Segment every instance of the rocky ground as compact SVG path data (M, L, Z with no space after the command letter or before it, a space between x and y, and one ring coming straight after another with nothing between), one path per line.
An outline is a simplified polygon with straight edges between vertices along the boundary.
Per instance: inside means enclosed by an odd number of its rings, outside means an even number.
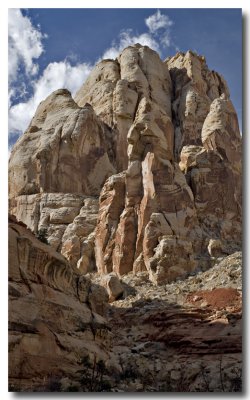
M236 391L241 390L241 270L241 253L238 252L223 259L208 271L196 273L184 280L179 280L170 284L156 287L148 281L145 272L135 276L131 274L123 277L122 282L124 293L123 298L111 303L108 310L108 322L113 335L112 352L112 357L120 367L121 371L111 385L113 391L175 391L179 392L200 391L211 392ZM100 282L100 278L95 276L95 280Z

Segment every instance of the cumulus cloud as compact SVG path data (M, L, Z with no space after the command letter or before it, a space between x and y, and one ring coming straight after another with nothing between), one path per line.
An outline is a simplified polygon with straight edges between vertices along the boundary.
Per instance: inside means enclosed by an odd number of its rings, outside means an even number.
M150 33L156 37L164 48L170 47L172 43L171 32L171 28L173 24L173 22L169 17L168 15L164 14L161 13L158 9L157 12L147 18L146 18L145 22L149 29Z
M77 90L86 79L92 67L89 65L84 63L73 66L67 61L50 63L43 72L43 73L38 80L33 82L33 87L34 95L26 102L21 102L9 108L9 130L11 136L22 133L27 127L34 114L36 109L40 102L46 98L52 92L60 88L67 88L74 95Z
M146 45L159 52L160 52L159 44L157 42L153 37L153 36L148 33L143 33L139 35L134 35L132 29L128 29L122 31L119 36L118 42L113 42L111 47L105 51L102 57L103 58L110 58L115 59L120 53L123 49L129 46L134 44L139 43L142 45Z
M101 58L108 58L115 59L120 53L123 49L130 45L138 43L142 45L146 45L156 51L161 55L161 50L160 46L165 47L169 47L172 43L171 37L171 33L170 29L173 24L173 22L166 14L162 14L159 9L157 12L145 19L145 24L149 30L141 34L135 34L132 29L127 29L122 31L119 36L118 40L114 41L113 42L110 48L105 51Z
M167 15L163 14L161 14L160 10L156 10L158 11L154 14L145 19L145 22L149 29L151 33L155 33L156 32L160 29L165 29L170 28L173 24L173 23Z
M35 75L38 71L38 64L34 60L39 58L44 50L42 40L46 36L41 33L39 29L33 26L29 18L23 15L20 9L9 9L8 30L9 65L9 78L10 82L15 81L21 64L24 66L25 73L29 75Z

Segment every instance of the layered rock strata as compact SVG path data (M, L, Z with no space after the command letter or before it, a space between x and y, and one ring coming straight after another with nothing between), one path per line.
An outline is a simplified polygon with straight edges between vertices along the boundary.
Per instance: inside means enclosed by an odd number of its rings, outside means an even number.
M11 391L50 391L51 382L67 376L70 381L76 378L82 358L87 355L92 359L97 356L105 362L109 359L110 341L110 335L106 320L102 315L105 311L108 298L106 291L102 288L91 283L89 279L75 274L65 258L47 245L40 242L23 224L17 223L15 219L11 217L9 227L9 386Z
M35 234L45 233L47 241L54 249L62 252L72 265L76 266L79 260L78 268L82 271L96 267L93 261L93 238L88 236L94 231L98 208L98 196L106 178L115 172L112 149L109 143L110 129L96 115L92 107L87 104L82 108L77 105L67 90L61 89L53 93L44 101L40 104L26 132L18 141L12 151L9 164L9 188L10 210L19 220L24 222Z
M89 195L99 195L100 190L107 177L115 172L112 162L109 157L107 145L108 128L95 114L90 104L80 108L72 98L70 92L63 88L54 92L40 104L25 134L20 137L11 154L10 163L9 188L10 198L26 194L47 193L59 192L64 193L75 193Z

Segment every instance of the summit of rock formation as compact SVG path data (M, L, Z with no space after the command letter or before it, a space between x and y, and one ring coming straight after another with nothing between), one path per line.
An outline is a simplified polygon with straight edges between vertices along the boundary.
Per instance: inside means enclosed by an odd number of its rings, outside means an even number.
M227 366L240 365L240 330L241 288L239 282L233 286L225 277L225 288L218 282L212 287L205 283L211 276L234 275L241 248L241 145L241 138L237 117L226 82L219 73L209 70L204 57L188 51L163 60L150 47L137 45L126 47L115 60L103 60L97 64L73 98L67 89L58 89L41 102L27 129L14 146L9 161L9 211L13 216L10 225L11 345L11 381L14 386L29 373L26 389L38 375L36 386L42 388L42 379L51 350L53 354L50 372L56 371L59 377L69 374L79 389L83 384L77 373L80 358L85 357L85 372L89 377L91 367L98 378L114 374L128 385L126 372L134 363L141 378L147 357L154 359L155 367L147 370L150 386L141 380L129 384L129 390L162 390L151 380L162 368L169 372L176 384L168 386L175 390L181 382L181 366L170 371L171 365L186 365L189 376L185 378L189 389L198 390L207 389L204 371L197 363L200 356L205 364L210 349L215 356L212 361L215 374L220 373L222 352ZM197 366L197 387L192 383L192 362ZM24 371L18 355L22 351L29 365ZM166 345L175 360L166 364ZM112 385L119 391L125 388L113 378ZM102 387L103 381L99 379L96 387L89 381L86 388ZM38 348L43 352L46 340L50 346L40 359ZM214 381L212 385L214 392L225 383ZM147 290L157 293L159 301L151 298ZM56 366L65 357L66 361L58 373ZM202 285L189 286L196 277ZM59 309L64 310L55 322L54 317ZM87 349L89 345L90 360L86 361ZM163 382L168 378L163 373L159 379ZM226 381L224 386L231 390L233 386ZM178 327L178 321L183 321L183 328ZM28 306L32 312L24 316ZM34 347L28 348L31 339ZM183 346L176 350L180 341ZM228 269L227 262L234 267ZM63 328L63 318L67 323Z

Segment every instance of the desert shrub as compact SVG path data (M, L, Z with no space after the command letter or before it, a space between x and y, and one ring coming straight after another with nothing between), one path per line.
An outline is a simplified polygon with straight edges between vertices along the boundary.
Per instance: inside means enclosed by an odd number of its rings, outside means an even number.
M55 378L51 378L48 383L47 390L50 392L61 392L61 384L60 380L56 377Z
M103 360L97 360L96 355L95 356L92 364L90 360L89 356L84 356L80 362L81 368L78 372L80 373L80 383L83 391L94 392L99 392L108 391L111 389L111 385L109 381L103 377L109 375L109 371L106 368L105 364Z
M68 389L64 391L68 392L79 392L79 387L75 385L71 385L67 388Z
M49 244L47 237L48 235L47 229L43 228L42 228L39 230L38 231L36 235L37 239L46 244Z

